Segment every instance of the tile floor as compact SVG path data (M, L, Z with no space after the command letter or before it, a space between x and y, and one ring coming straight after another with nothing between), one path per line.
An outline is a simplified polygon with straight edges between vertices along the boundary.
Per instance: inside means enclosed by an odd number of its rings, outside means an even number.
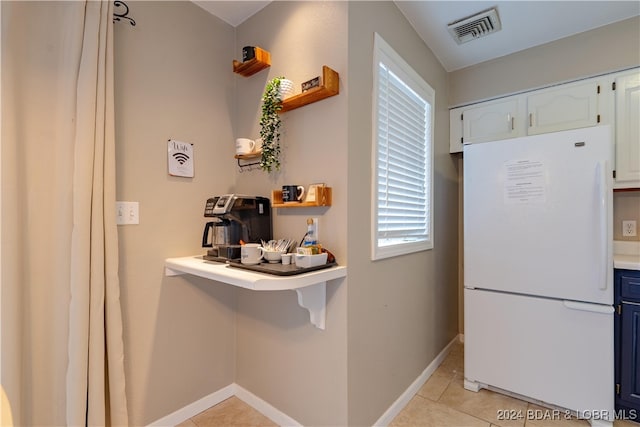
M545 408L484 389L477 393L468 391L463 388L463 344L456 343L445 360L408 404L392 422L390 427L550 427L588 427L589 423L584 420L571 419L567 420L541 419L546 414L548 419L554 414ZM277 425L236 397L232 397L182 423L177 427L206 427L225 426L264 427ZM510 420L499 420L500 410L511 410L524 415L524 419ZM637 423L626 421L616 421L613 427L640 427ZM527 413L534 414L528 418Z
M241 400L234 396L218 404L182 423L175 427L229 427L233 426L252 427L269 427L277 425L268 418Z

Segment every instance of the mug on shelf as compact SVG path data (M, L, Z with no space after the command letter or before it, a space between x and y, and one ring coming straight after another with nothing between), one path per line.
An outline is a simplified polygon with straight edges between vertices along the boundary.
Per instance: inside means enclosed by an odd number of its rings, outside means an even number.
M237 138L235 144L236 154L243 155L252 153L256 145L255 141L247 138Z
M243 62L250 60L255 58L255 47L253 46L244 46L242 50L242 58Z
M301 202L304 196L305 190L304 186L296 185L283 185L282 188L282 198L283 202Z

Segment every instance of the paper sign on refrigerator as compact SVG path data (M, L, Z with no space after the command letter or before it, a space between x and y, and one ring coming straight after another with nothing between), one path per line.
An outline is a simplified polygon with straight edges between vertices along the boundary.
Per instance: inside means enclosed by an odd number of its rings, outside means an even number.
M504 163L504 200L505 204L534 203L546 203L545 165L540 161L528 160L515 160Z

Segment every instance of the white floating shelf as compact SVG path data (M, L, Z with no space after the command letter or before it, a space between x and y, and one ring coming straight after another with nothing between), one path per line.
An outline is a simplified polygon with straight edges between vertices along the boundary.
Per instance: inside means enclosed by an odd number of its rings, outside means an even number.
M336 266L303 274L288 276L279 276L259 273L232 267L223 263L206 261L200 255L191 257L171 258L165 260L165 276L173 276L185 274L189 274L247 289L262 291L296 290L298 297L298 302L300 306L308 310L310 314L310 322L320 329L325 330L326 302L326 281L346 277L347 268L343 266Z

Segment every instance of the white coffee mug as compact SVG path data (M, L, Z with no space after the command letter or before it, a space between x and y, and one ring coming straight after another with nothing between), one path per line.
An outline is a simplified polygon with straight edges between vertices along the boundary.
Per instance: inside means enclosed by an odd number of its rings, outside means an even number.
M236 154L240 155L249 154L254 151L255 145L255 141L247 138L237 138L236 141L235 146L236 150Z
M259 264L263 257L260 244L248 243L241 246L241 264Z

